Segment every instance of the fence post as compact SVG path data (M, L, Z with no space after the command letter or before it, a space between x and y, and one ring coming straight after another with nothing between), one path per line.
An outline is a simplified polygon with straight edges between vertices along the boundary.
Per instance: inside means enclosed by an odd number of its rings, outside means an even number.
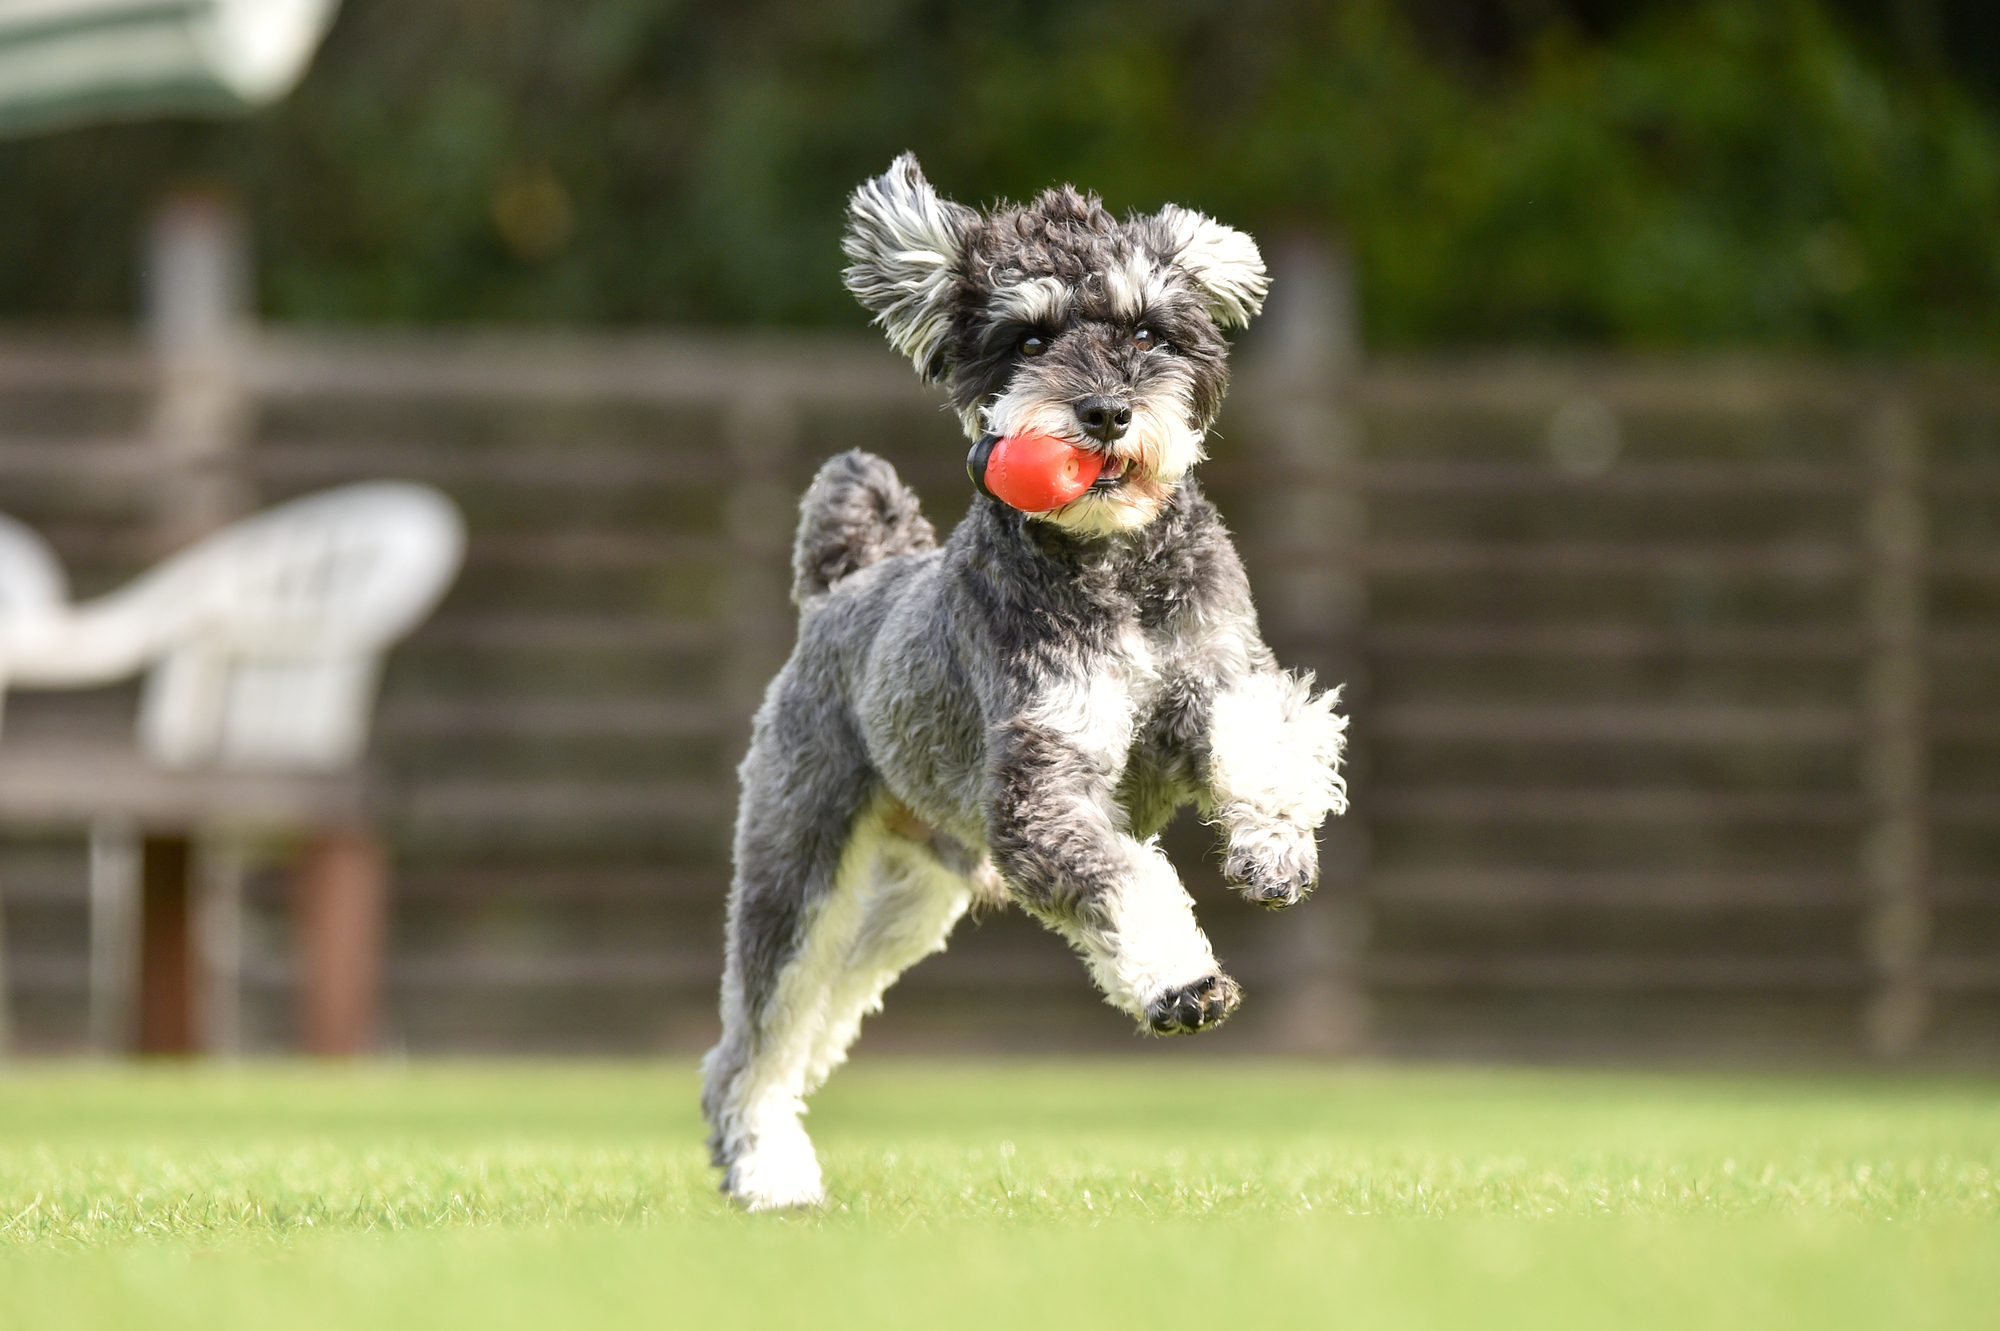
M1358 557L1366 519L1353 474L1358 439L1356 422L1340 401L1358 353L1352 274L1344 246L1319 237L1296 236L1274 251L1272 296L1245 367L1243 393L1270 484L1261 491L1258 542L1268 553L1258 574L1258 603L1277 640L1307 647L1306 660L1324 685L1344 683L1348 711L1366 686L1357 640L1366 601ZM1322 1054L1356 1053L1368 1042L1369 1008L1360 970L1367 929L1364 888L1367 847L1366 830L1348 817L1331 820L1322 834L1322 874L1317 896L1286 921L1273 962L1281 986L1278 1044L1293 1053Z
M1863 728L1862 778L1870 819L1861 847L1861 875L1869 901L1862 944L1874 987L1864 1015L1864 1035L1871 1050L1884 1057L1911 1053L1922 1037L1930 1010L1923 965L1931 926L1925 886L1930 851L1927 817L1928 758L1926 734L1925 565L1924 443L1919 419L1906 403L1892 401L1880 407L1865 425L1864 447L1868 492L1864 510L1865 573L1862 608L1867 655L1862 691Z
M167 199L151 217L145 244L146 323L161 377L152 430L161 472L154 498L155 552L165 554L217 528L254 507L240 463L251 414L242 368L250 314L250 263L247 227L238 209L219 195L180 194Z
M154 211L144 238L145 321L160 379L151 432L158 463L149 543L155 554L167 554L227 523L253 506L240 463L250 415L241 364L249 316L250 274L247 229L238 209L218 194L178 194ZM202 1040L200 1008L217 999L233 1014L236 996L219 994L208 978L211 970L234 977L238 958L222 958L219 969L204 954L194 828L144 837L138 888L130 905L118 901L112 874L116 854L93 833L92 1040L102 1051L120 1047L132 1033L141 1052L191 1053ZM111 1009L137 1000L136 1027ZM123 979L109 973L120 965L130 968ZM136 934L136 947L122 940Z

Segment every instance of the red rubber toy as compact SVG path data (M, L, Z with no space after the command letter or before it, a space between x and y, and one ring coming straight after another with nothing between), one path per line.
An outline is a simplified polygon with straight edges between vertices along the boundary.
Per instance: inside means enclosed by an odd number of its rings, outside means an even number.
M974 482L987 493L1024 512L1039 513L1059 508L1084 494L1098 478L1105 462L1102 455L1078 448L1055 435L1023 434L982 440L971 458Z

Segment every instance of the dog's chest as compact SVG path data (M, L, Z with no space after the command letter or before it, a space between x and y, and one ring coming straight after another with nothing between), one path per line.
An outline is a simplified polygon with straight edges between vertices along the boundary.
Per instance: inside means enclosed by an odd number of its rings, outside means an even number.
M1103 637L1070 666L1042 680L1030 709L1030 720L1064 737L1077 753L1106 773L1121 770L1138 734L1142 732L1163 695L1162 645L1134 621Z
M1114 775L1124 771L1140 743L1153 744L1177 727L1157 725L1165 713L1184 709L1191 662L1203 654L1203 626L1223 621L1213 581L1203 575L1198 543L1184 532L1152 549L1119 552L1075 565L1072 576L1048 587L1038 612L1025 618L1020 662L1031 662L1025 720L1063 736L1070 749L1101 772Z

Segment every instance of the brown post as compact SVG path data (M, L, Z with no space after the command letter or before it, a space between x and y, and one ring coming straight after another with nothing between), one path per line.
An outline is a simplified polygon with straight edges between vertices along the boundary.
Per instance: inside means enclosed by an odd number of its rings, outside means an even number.
M190 842L185 834L144 836L141 852L140 968L137 1052L148 1055L187 1055L195 1052L194 947L190 917Z
M242 384L242 354L249 329L252 281L247 225L239 209L225 196L213 193L180 193L161 203L150 220L145 245L147 324L161 375L152 433L161 466L160 482L152 492L155 516L150 542L160 554L174 551L249 511L255 501L242 467L242 452L251 422L251 403Z
M1924 968L1932 920L1926 890L1930 835L1926 809L1929 759L1926 725L1926 575L1927 518L1924 501L1924 440L1920 420L1906 404L1892 401L1867 422L1864 446L1870 489L1863 516L1867 570L1863 585L1863 609L1868 652L1862 695L1864 725L1863 784L1870 812L1861 850L1861 874L1869 902L1862 942L1874 987L1864 1012L1864 1035L1872 1051L1887 1058L1906 1055L1917 1049L1928 1023L1930 1000Z
M350 1056L366 1052L374 1038L380 986L386 901L386 866L382 847L370 831L357 825L323 828L308 838L298 861L295 886L295 920L300 980L299 1001L300 1041L305 1053L326 1056Z
M1321 685L1345 684L1347 712L1366 683L1357 641L1367 598L1357 562L1366 516L1353 477L1360 428L1340 399L1359 352L1352 274L1343 248L1336 242L1300 235L1276 250L1272 294L1255 354L1245 362L1243 399L1254 414L1257 444L1274 482L1262 493L1255 544L1274 554L1258 571L1260 603L1279 648L1307 653L1286 663L1315 668ZM1271 966L1283 991L1274 995L1276 1047L1299 1054L1345 1055L1367 1048L1371 1008L1361 973L1368 926L1365 891L1368 845L1365 830L1351 814L1331 821L1322 834L1322 884L1315 899L1300 908L1276 937Z

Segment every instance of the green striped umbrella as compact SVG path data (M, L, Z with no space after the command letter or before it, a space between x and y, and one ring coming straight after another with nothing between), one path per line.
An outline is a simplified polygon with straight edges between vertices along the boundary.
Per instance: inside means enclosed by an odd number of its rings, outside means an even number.
M0 0L0 137L102 119L242 111L281 97L297 82L330 22L338 0Z

